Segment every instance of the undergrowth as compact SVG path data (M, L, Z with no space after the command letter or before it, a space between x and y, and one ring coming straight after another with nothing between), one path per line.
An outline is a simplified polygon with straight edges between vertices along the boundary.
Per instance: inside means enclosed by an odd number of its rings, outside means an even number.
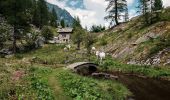
M108 81L98 80L86 77L83 77L76 74L72 73L68 71L60 71L57 76L66 94L67 95L71 97L75 100L123 100L129 95L130 95L129 91L121 84L114 81Z

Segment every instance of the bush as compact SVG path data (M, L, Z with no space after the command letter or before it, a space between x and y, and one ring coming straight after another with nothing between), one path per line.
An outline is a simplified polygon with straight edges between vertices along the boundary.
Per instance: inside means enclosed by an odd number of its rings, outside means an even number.
M170 47L170 36L166 37L165 39L165 37L161 39L159 43L155 44L157 45L153 47L150 51L149 56L152 56L162 50L168 47Z
M54 35L52 29L48 26L44 26L42 29L41 33L43 37L44 37L46 41L49 40L51 40L52 39Z
M100 39L100 45L104 46L108 44L107 40L103 37Z

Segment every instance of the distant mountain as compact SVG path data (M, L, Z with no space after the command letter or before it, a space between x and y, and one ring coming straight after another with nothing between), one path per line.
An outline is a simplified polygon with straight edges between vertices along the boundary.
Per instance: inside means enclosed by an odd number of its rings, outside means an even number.
M54 8L58 16L59 20L64 19L66 24L67 25L71 26L73 23L74 19L69 12L64 9L63 9L56 5L51 4L47 2L47 5L50 11Z
M71 7L69 8L77 9L77 8L81 9L85 9L84 2L84 0L57 0L62 2L64 2L62 1L66 2L66 6Z

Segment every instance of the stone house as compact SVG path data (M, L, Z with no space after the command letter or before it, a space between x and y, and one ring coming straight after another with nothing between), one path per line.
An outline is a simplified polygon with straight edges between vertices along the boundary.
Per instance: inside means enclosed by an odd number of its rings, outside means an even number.
M56 37L54 37L54 41L57 43L70 43L71 39L71 35L73 32L73 28L67 28L69 27L65 28L61 28L57 30L59 31L56 31L60 34Z

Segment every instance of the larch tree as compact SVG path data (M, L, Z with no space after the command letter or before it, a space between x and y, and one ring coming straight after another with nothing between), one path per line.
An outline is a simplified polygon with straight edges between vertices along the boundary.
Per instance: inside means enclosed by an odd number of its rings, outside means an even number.
M128 8L127 1L124 2L126 2L125 11L124 20L125 22L129 21L129 15Z
M38 17L39 19L39 26L41 29L44 25L48 25L49 17L49 13L48 8L46 4L45 0L38 0L37 3L37 16L40 16Z
M150 15L149 14L151 10L151 6L149 5L151 5L148 0L139 0L138 3L138 8L139 10L137 11L143 15L143 17L144 21L143 19L144 24L148 25L150 22Z
M148 25L153 24L154 21L153 21L155 18L154 14L156 10L157 11L163 9L162 0L139 0L139 6L138 4L139 11L137 12L140 12L143 16L144 21L143 19L143 21L145 25Z
M55 8L53 8L51 13L50 20L50 24L51 26L58 27L57 22L58 18L57 14L55 10Z
M75 44L77 44L77 50L80 50L80 46L84 39L85 35L85 31L82 27L80 23L80 19L77 17L73 18L75 19L73 23L73 29L74 27L73 32L73 34L72 39Z
M117 26L118 25L120 24L119 21L121 18L121 16L124 16L121 14L127 10L126 7L127 9L127 4L126 0L104 0L107 1L109 3L106 9L106 12L108 12L108 14L105 18L105 19L110 21L110 25L113 25L114 22Z
M63 28L65 28L65 22L63 18L60 23Z
M154 11L162 10L163 8L163 4L162 0L154 0L153 7L154 5L153 10Z
M18 37L20 37L22 33L28 29L31 22L32 17L31 15L32 7L33 3L32 5L32 0L7 0L3 1L4 5L2 6L6 7L4 9L3 15L4 14L9 24L11 24L13 26L13 30L14 30L12 35L13 39L12 38L13 42L13 53L16 53L17 46L16 42L17 42Z

